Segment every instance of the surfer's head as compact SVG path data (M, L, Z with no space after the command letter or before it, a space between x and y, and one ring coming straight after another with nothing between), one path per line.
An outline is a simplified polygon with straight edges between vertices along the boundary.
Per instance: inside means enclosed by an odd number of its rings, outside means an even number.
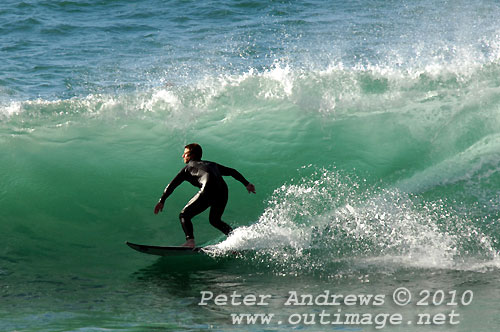
M195 160L196 161L201 160L202 156L202 149L200 145L196 143L192 143L185 146L184 153L181 158L183 158L185 163L187 163L191 160Z

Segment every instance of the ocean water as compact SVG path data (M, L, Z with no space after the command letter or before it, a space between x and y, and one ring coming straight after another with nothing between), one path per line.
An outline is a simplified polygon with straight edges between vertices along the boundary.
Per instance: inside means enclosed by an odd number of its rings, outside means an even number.
M52 0L4 1L0 5L0 331L429 331L497 331L500 327L500 256L500 4L495 1L326 1ZM175 245L184 242L177 214L197 189L183 183L167 201L163 213L154 216L153 209L163 189L183 165L181 157L184 145L196 141L204 147L204 158L236 168L257 187L257 195L249 195L239 182L229 178L230 198L223 219L238 229L227 239L209 224L207 212L193 220L198 245L211 245L208 254L177 258L159 258L132 251L124 241L158 245ZM273 315L270 322L243 319ZM377 301L366 303L358 298L371 295ZM251 297L262 299L259 306Z

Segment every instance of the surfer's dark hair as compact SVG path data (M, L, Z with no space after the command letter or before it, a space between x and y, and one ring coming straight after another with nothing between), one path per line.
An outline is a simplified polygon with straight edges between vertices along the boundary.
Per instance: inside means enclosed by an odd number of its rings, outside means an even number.
M192 143L185 146L185 148L189 150L190 154L192 160L201 160L202 156L202 148L199 144L195 143Z

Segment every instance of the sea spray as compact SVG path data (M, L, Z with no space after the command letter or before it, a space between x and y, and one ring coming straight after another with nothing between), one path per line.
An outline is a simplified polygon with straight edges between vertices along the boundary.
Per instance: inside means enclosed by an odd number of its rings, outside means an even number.
M467 269L471 260L477 265L479 259L485 266L498 264L498 254L490 237L482 232L469 222L470 218L456 210L445 201L426 201L416 195L406 194L395 189L373 188L336 170L319 169L295 183L291 181L275 190L264 212L255 224L237 229L226 241L209 248L209 252L216 255L236 251L253 251L250 259L261 263L266 262L277 272L286 274L307 273L334 274L338 272L338 262L345 262L366 267L369 261L386 262L378 266L380 270L397 263L402 268L407 266L446 269Z

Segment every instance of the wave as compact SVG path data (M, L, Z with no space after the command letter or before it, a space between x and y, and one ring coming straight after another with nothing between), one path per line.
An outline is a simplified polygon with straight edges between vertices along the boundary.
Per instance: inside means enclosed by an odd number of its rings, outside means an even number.
M251 69L245 73L233 75L208 75L186 85L163 81L162 85L143 91L113 94L95 94L67 99L12 101L3 102L0 111L3 120L14 115L25 114L25 121L31 117L71 115L80 114L105 117L111 114L118 119L135 114L139 119L158 112L163 116L173 113L191 111L193 115L225 107L227 112L236 112L243 107L251 110L254 102L282 101L291 103L305 112L312 112L339 120L349 117L358 117L388 113L407 114L418 117L420 122L426 121L428 125L441 126L465 109L479 107L494 108L498 101L498 93L500 66L500 54L484 61L465 61L456 63L440 62L406 68L392 63L384 65L361 65L347 66L340 62L335 62L322 69L303 67L296 68L285 61L276 60L270 67L262 70Z
M283 61L261 71L254 69L238 75L207 76L191 84L164 83L156 88L118 94L95 94L67 99L10 101L0 106L0 144L8 152L1 200L16 206L10 192L25 193L16 183L31 183L30 191L56 199L76 198L70 211L80 214L74 220L105 219L112 226L116 215L122 216L123 229L114 236L127 239L155 195L142 194L153 190L152 179L175 173L180 166L172 161L181 145L198 140L212 153L210 158L228 163L259 181L260 191L270 200L257 206L264 213L228 210L228 215L240 225L235 234L216 247L223 252L234 249L259 250L250 260L271 265L281 274L307 270L330 274L341 265L366 267L384 261L383 267L403 266L478 270L498 267L498 243L500 234L494 225L499 213L498 187L500 183L497 148L500 136L498 111L500 67L496 58L489 62L462 67L438 65L409 69L368 65L351 67L338 63L319 70L293 67ZM125 179L120 185L122 192L131 194L121 198L132 206L139 206L137 214L124 215L116 201L117 173ZM70 216L47 213L43 218L54 225L63 225ZM53 200L40 200L38 211L52 211ZM92 190L82 185L81 177L95 177ZM137 238L161 238L150 230L138 233ZM235 204L246 207L247 200L235 193ZM78 200L66 183L74 183L79 189ZM166 164L164 169L145 174L149 167ZM89 241L95 232L89 232L77 243ZM95 202L94 190L101 193L101 202ZM184 201L182 195L172 201L180 206ZM199 232L211 230L210 226L201 224ZM61 226L61 232L70 231L70 226ZM173 233L166 239L172 242L177 239ZM18 233L15 242L28 236ZM162 227L157 219L151 229ZM67 181L59 180L61 170ZM295 169L300 169L298 176L292 177ZM99 156L112 156L106 162ZM159 158L166 150L168 157Z

